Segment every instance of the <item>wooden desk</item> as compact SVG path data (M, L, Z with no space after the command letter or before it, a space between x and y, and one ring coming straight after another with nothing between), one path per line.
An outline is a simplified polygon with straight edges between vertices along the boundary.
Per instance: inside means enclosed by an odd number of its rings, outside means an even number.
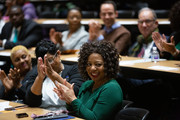
M42 114L44 114L50 111L44 109L38 108L34 108L26 107L28 108L24 108L13 111L3 111L0 115L0 120L19 120L19 118L16 117L16 114L19 113L24 113L24 112L28 114L29 116L30 117L22 118L20 119L22 120L33 120L31 117L32 113L35 113L39 115ZM9 105L14 107L17 106L21 105L23 104L12 102L11 101ZM4 102L6 100L0 100L0 102Z
M156 63L150 61L150 59L145 60L145 59L134 57L122 56L120 62L120 66L121 72L127 76L127 77L134 76L132 77L137 76L138 78L139 74L141 77L146 77L165 78L169 77L174 78L180 78L180 61L168 60L164 61L160 61ZM62 62L63 61L71 63L77 62L77 55L61 55ZM161 68L163 69L160 69Z
M155 78L172 79L176 79L180 77L180 61L171 60L161 61L160 61L156 63L152 62L149 60L146 61L145 59L130 57L123 56L122 59L122 61L120 61L120 68L122 73L127 77L144 78ZM130 61L135 64L131 64L123 63L124 62L128 62ZM141 61L143 62L138 62Z
M34 113L38 115L44 114L50 111L45 109L40 108L36 108L28 107L26 108L24 108L13 111L2 111L4 112L0 111L1 112L3 113L0 113L0 120L33 120L31 117L32 114ZM24 113L24 112L28 114L29 116L30 117L21 118L17 118L16 115L18 113ZM10 102L10 106L14 106L12 107L18 106L23 104L12 102ZM76 118L70 119L73 120L83 120L83 119L75 117ZM1 100L0 98L0 102L4 102L6 100Z
M34 21L38 22L37 23L46 25L47 24L52 24L50 25L54 24L57 25L62 24L66 24L68 23L66 19L38 19ZM123 25L137 25L137 23L138 19L117 19L115 20L119 22ZM169 25L170 23L168 19L158 19L159 25ZM83 25L88 25L89 21L90 20L92 19L82 19L81 22ZM103 23L103 21L101 19L93 18L94 20L99 21L102 25Z
M161 77L159 78L170 76L174 78L180 77L180 61L168 60L164 61L160 61L156 63L154 63L149 60L146 61L141 58L132 57L122 56L122 60L120 62L120 67L122 72L128 76L134 75L137 76L137 73L143 76L144 75L149 77L150 76L157 77ZM77 63L78 57L78 55L76 54L71 54L69 55L61 55L61 58L64 63L72 64ZM0 59L11 59L9 58L10 52L10 50L2 50L4 51L0 51L0 55ZM35 59L34 48L32 48L29 50L31 55L33 59ZM163 67L166 69L154 69L158 67ZM4 52L8 54L4 55L4 54L2 55L1 53L5 53ZM128 64L126 63L124 62L128 62ZM171 69L169 70L167 70L169 68ZM171 68L172 68L173 68L172 71ZM140 60L142 61L137 61ZM124 64L121 64L122 63Z

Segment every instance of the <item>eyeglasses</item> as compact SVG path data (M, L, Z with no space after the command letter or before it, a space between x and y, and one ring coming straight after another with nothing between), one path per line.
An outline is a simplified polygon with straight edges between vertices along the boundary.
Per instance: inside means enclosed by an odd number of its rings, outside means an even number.
M138 22L139 24L143 24L145 21L146 24L150 24L152 22L156 20L139 20Z
M55 57L57 57L57 51L52 58L48 58L48 61L50 64L54 62Z

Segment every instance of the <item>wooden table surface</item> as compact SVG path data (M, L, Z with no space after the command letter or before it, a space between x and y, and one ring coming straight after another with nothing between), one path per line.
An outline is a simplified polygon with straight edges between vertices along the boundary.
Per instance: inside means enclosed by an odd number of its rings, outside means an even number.
M25 107L27 108L22 108L17 110L11 111L0 111L0 120L33 120L33 118L31 118L31 115L34 113L38 115L44 114L50 111L48 110L36 107ZM27 113L28 115L28 117L22 118L17 118L16 115L18 113ZM13 102L9 102L9 105L15 107L15 106L24 105L22 104ZM69 120L83 120L83 119L75 117L75 118ZM4 100L0 99L0 102L4 102L7 100Z
M61 24L66 24L68 23L66 19L36 19L35 21L40 24L58 24L56 25ZM137 25L137 23L138 19L117 19L115 20L119 22L123 25ZM93 19L93 20L99 21L102 25L103 23L104 22L100 19L96 18L94 18L90 19L82 19L81 22L83 25L88 25L89 21ZM169 25L170 23L168 19L157 19L159 23L159 25Z

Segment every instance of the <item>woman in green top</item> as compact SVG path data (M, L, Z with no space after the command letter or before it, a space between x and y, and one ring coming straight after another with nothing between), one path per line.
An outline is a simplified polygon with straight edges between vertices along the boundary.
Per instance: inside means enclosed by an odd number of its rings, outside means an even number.
M78 96L76 97L73 90L73 86L72 84L70 88L65 82L64 85L60 85L56 83L57 88L53 89L63 101L64 99L68 105L69 106L67 107L72 109L76 116L83 118L87 120L110 120L114 119L115 114L121 109L122 100L123 98L123 94L121 88L115 79L118 71L119 69L119 55L117 51L111 43L104 41L99 42L85 43L80 50L78 63L80 72L83 78L87 80L81 87ZM91 80L88 79L91 78Z

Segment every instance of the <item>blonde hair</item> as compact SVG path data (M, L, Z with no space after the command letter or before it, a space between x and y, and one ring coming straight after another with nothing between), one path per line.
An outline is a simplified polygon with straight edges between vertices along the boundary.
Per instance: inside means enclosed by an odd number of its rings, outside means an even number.
M27 48L25 46L21 45L18 45L12 48L10 57L12 61L13 54L19 50L23 50L27 52L29 55L29 52Z

